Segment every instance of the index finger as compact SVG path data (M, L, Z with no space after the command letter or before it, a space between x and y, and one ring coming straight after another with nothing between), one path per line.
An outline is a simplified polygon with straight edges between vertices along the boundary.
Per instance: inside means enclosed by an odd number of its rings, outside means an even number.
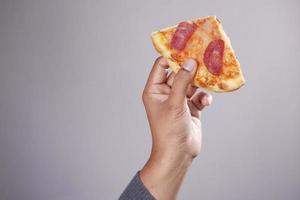
M167 80L167 68L169 67L168 64L167 60L163 57L158 57L154 63L151 71L148 78L146 85L146 87L152 85L157 84L161 84L166 82Z

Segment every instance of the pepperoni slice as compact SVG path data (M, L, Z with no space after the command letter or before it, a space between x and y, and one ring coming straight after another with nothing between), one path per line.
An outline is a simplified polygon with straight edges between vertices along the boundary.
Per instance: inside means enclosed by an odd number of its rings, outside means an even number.
M210 73L217 76L221 74L223 64L224 46L224 41L220 39L218 39L211 42L210 42L205 51L204 56L204 63Z
M183 22L179 23L175 32L172 38L171 43L171 48L181 51L184 49L187 43L187 42L190 38L196 29L197 27L198 26L194 23L186 22Z

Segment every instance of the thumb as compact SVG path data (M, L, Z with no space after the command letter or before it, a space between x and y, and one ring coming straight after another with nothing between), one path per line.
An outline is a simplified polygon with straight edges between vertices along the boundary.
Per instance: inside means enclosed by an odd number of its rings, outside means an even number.
M182 66L182 67L176 75L173 82L172 89L170 95L170 101L171 101L173 105L180 105L184 104L185 100L186 100L186 96L189 84L192 82L194 75L196 71L197 66L197 62L193 59L188 59Z

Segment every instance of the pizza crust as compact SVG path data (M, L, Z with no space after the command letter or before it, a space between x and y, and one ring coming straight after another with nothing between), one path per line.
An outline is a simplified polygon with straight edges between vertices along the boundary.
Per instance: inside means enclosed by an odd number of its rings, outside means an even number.
M165 28L159 31L152 32L151 35L152 42L155 48L162 56L166 58L171 69L176 73L179 71L180 67L186 59L193 58L197 60L199 65L196 74L194 78L193 85L197 87L201 87L214 92L228 92L236 90L245 84L245 80L241 70L240 65L231 46L231 42L224 31L221 25L215 16L209 16L204 18L194 20L190 20L199 26L197 30L193 35L186 47L187 51L178 53L173 51L170 47L170 40L176 29L176 26ZM225 45L223 63L223 73L219 76L215 76L208 71L203 62L203 53L209 42L217 37L225 41Z

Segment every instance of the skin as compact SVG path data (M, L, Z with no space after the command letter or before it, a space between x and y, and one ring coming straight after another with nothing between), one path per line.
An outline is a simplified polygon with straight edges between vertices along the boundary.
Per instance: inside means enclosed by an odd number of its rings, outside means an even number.
M155 62L151 71L143 93L143 100L152 135L152 148L150 158L140 172L140 177L144 185L155 198L159 200L175 200L185 175L193 160L201 152L201 123L200 119L203 108L211 104L211 96L203 92L198 92L196 87L191 86L192 81L196 71L197 65L196 61L189 58L176 75L172 73L168 76L166 70L169 67L167 61L163 57L159 57Z

